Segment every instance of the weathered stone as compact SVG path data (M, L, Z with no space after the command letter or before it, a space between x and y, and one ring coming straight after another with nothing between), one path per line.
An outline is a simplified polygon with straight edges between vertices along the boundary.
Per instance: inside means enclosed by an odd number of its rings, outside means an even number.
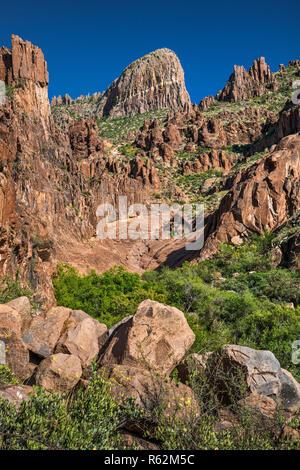
M30 377L31 373L29 366L29 352L25 344L22 340L20 336L13 331L10 336L5 338L1 336L1 340L5 343L6 351L5 363L7 364L9 368L17 377L23 381Z
M215 103L216 102L215 98L211 95L206 97L205 97L200 101L199 105L199 109L202 111L207 111L211 105Z
M298 411L300 408L300 385L295 379L290 372L284 369L281 369L279 377L281 384L281 388L279 396L280 401L284 409L291 411Z
M236 395L254 393L278 397L281 389L280 375L281 371L280 364L273 354L269 351L255 350L247 347L235 345L226 345L211 354L205 366L209 372L211 379L217 387L223 400L230 400L229 391L234 396ZM232 378L232 383L226 383L227 376ZM228 392L228 385L230 389Z
M191 104L190 99L185 87L183 70L179 61L174 52L168 49L159 49L137 60L127 67L120 76L109 87L102 96L99 103L98 111L106 116L115 117L127 116L145 112L156 109L168 108L182 110L187 110L191 108Z
M253 64L247 72L243 66L234 65L234 73L230 76L229 80L223 90L218 93L216 97L217 100L235 102L257 96L261 96L265 91L265 86L271 84L274 80L273 76L268 65L266 64L264 56L259 59L255 60Z
M94 358L97 356L99 350L98 341L98 337L94 322L91 318L85 318L76 325L71 325L63 336L59 341L55 350L58 354L59 352L72 354L76 356L80 359L83 368L89 366Z
M16 310L11 307L7 305L0 305L0 335L5 336L5 335L9 336L12 332L16 332L18 334L22 333L21 332L21 324L22 324L20 315Z
M47 357L52 353L59 339L67 325L67 322L71 313L71 309L60 307L54 307L47 313L45 318L36 317L32 321L31 326L29 331L25 332L22 336L23 341L27 344L28 349L29 349L36 354L42 357Z
M277 406L276 402L271 398L267 396L262 395L255 393L251 393L251 394L238 402L238 405L243 408L253 410L254 412L258 412L265 417L269 418L273 418L276 412Z
M282 110L280 111L279 118L276 122L270 122L267 127L265 132L261 139L254 144L253 148L253 152L257 152L262 151L266 148L274 149L274 145L279 143L282 138L287 136L291 134L297 134L300 130L300 105L297 106L288 101Z
M190 388L181 383L178 384L171 380L158 375L155 375L148 371L122 365L116 365L112 366L105 366L99 370L99 374L111 383L111 392L113 396L121 402L126 398L134 398L136 405L151 413L155 409L161 409L166 417L171 417L176 413L177 418L184 418L191 414L195 416L200 414L198 404L193 392Z
M287 440L298 441L299 441L300 435L299 431L295 429L288 425L285 425L283 428L281 435L280 434L281 439Z
M70 143L71 145L73 156L77 159L84 159L96 154L101 155L104 147L103 141L99 136L98 129L97 125L95 121L91 119L82 119L74 122L70 125L69 130Z
M6 363L6 346L4 341L2 340L0 340L0 365L5 365Z
M11 307L18 312L21 318L22 324L21 328L22 332L28 329L30 325L32 319L31 314L31 307L29 299L27 297L23 296L15 299L7 303L7 305Z
M42 387L49 391L56 392L65 392L70 390L79 382L82 372L81 364L79 358L73 355L58 353L48 357L42 361L37 370L35 380L37 385Z
M216 251L219 244L229 242L239 245L245 238L254 233L260 233L264 230L273 231L276 227L280 226L290 218L300 207L299 189L300 167L300 134L295 134L281 140L280 146L276 146L276 150L248 168L238 173L233 182L232 188L222 200L219 207L207 220L206 229L206 241L200 255L203 259Z
M29 394L34 392L33 391L32 387L28 386L20 385L0 384L0 398L4 399L11 403L15 404L18 408L22 401L29 401L30 397Z
M195 340L195 336L189 326L182 312L174 307L167 306L151 300L146 300L139 305L135 315L130 320L119 327L111 338L104 353L100 359L100 364L119 364L137 367L143 367L147 364L162 373L170 374L175 367L180 362Z
M184 383L189 382L191 374L195 373L204 372L206 368L206 364L208 359L212 353L211 352L207 352L203 354L199 354L195 353L191 354L182 362L177 366L178 374L180 380Z
M89 315L84 312L80 310L73 310L69 321L73 321L77 324L79 324L82 320L87 319L91 319L93 322L96 333L98 340L98 350L101 348L106 341L108 337L108 332L107 327L104 323L100 323L99 321L95 319L90 317Z

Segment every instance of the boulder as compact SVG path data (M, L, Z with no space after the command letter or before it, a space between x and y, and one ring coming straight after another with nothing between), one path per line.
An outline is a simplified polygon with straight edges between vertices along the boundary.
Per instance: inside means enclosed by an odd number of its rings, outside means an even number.
M29 366L29 352L25 344L20 337L21 336L12 331L11 335L5 338L1 338L5 345L6 351L5 358L5 362L9 368L19 379L23 381L27 379L31 376L31 370Z
M192 372L204 372L206 368L206 364L209 357L212 353L207 351L205 354L199 354L195 353L191 354L182 362L177 366L178 374L180 380L184 383L189 382Z
M233 396L246 395L253 392L258 394L278 396L281 388L281 383L279 377L281 370L280 365L274 354L269 351L255 350L247 347L235 345L227 345L220 348L210 356L206 366L209 373L214 384L220 392L220 397L225 401L230 400L229 393Z
M29 353L26 346L21 338L21 327L22 323L20 314L15 309L8 305L0 305L0 343L1 341L0 350L0 364L6 364L10 369L19 379L24 380L29 377L29 372L28 368L29 360Z
M75 355L80 359L82 367L84 368L90 365L92 361L97 355L99 350L98 341L98 337L94 322L91 318L85 318L77 324L72 324L57 344L55 351Z
M271 351L255 350L247 347L234 345L226 345L211 354L206 364L206 368L209 373L214 384L220 392L220 396L225 400L229 400L229 393L233 396L244 395L239 398L244 398L251 394L262 395L276 399L284 409L292 412L300 409L300 385L289 372L281 368L279 362Z
M276 403L272 398L254 393L251 393L250 395L244 398L237 403L241 408L253 410L260 413L263 416L269 418L273 418L276 412L277 407Z
M279 396L282 405L284 409L291 411L296 411L300 409L300 385L295 379L290 372L282 368L279 377L281 384L281 388Z
M145 300L139 306L134 316L115 330L115 333L110 337L105 350L100 358L100 364L108 365L115 364L119 364L142 368L150 367L163 374L170 374L175 367L180 362L195 340L195 336L188 324L183 312L174 307L167 306L163 304L150 300Z
M66 392L70 390L79 382L82 372L81 364L79 358L73 355L59 353L48 357L41 362L37 370L35 380L37 385L42 387L51 392Z
M70 320L76 322L74 323L79 324L82 320L87 319L91 319L93 322L96 333L98 340L98 350L104 344L108 337L108 332L107 327L105 324L101 323L97 320L90 317L88 314L81 310L74 310L71 315Z
M286 440L299 441L300 435L299 431L288 425L285 425L282 430L282 432L280 436L281 439Z
M183 419L191 414L195 417L200 414L199 408L196 399L192 390L184 384L175 382L159 375L153 375L151 372L132 367L121 365L116 365L112 366L105 366L99 370L99 374L111 383L111 394L122 403L125 398L134 398L136 405L143 409L150 414L155 410L161 410L166 417L174 417L175 412L178 419Z
M54 307L46 314L46 318L37 317L33 319L29 330L24 333L22 337L23 340L31 351L41 357L46 357L52 354L56 345L66 326L71 313L71 309L60 307Z
M15 309L8 305L0 305L0 336L9 336L13 331L20 335L21 331L21 327L22 323L21 318L19 314Z
M21 328L22 332L26 330L30 327L31 319L32 321L31 312L31 307L30 302L28 298L24 296L22 296L11 301L6 304L12 308L17 311L21 318L21 322L22 322Z
M23 401L29 401L30 397L29 398L29 393L32 393L33 391L32 387L28 386L20 385L0 384L0 398L3 399L7 400L9 402L14 404L18 407L21 403Z

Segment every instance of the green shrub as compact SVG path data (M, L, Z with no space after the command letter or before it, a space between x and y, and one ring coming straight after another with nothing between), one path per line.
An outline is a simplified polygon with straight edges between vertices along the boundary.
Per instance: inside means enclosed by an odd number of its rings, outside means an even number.
M134 314L139 303L148 298L162 302L165 301L164 295L156 290L150 285L146 285L140 279L139 275L130 273L121 267L116 267L99 276L94 270L86 276L80 276L72 266L60 265L56 274L53 279L54 293L56 297L58 305L68 307L74 309L81 309L90 315L105 323L110 327L122 318Z
M0 383L13 384L17 384L21 383L19 379L11 372L7 365L0 365Z
M48 393L44 390L36 388L30 400L22 402L18 411L14 405L0 399L0 450L7 450L11 449L18 450L59 450L63 449L70 450L115 450L120 448L119 430L126 419L136 419L142 414L136 408L133 401L129 399L124 400L122 408L111 396L108 384L95 373L86 389L80 389L71 396Z
M19 280L13 280L8 276L4 276L0 281L0 303L6 303L19 297L24 296L28 297L31 300L33 296L33 291L28 287L22 285ZM33 306L33 302L32 303Z

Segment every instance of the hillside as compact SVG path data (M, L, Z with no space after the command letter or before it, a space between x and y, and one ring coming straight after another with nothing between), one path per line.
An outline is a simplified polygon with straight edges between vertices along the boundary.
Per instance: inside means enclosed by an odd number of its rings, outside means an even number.
M0 105L0 449L105 449L189 450L216 449L299 449L300 387L298 343L300 332L299 262L300 212L300 106L292 103L293 83L300 75L300 60L294 60L273 73L263 57L255 60L249 70L236 65L223 90L192 105L185 86L183 69L175 53L166 48L155 51L130 64L105 92L73 99L68 95L48 101L48 67L41 49L13 34L11 49L0 48L0 80L5 83L5 100ZM120 212L119 195L128 197L128 204L139 204L137 213L119 221L118 232L150 217L141 215L141 204L148 209L154 204L204 204L204 247L193 251L185 250L186 239L176 238L173 215L170 238L150 237L151 225L147 225L145 236L98 239L99 205L106 203Z

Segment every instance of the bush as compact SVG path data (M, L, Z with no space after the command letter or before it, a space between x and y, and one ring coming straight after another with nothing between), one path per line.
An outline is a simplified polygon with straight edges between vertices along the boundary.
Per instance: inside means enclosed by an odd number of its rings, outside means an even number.
M29 297L27 298L32 299L34 292L28 287L24 286L17 280L12 280L9 276L5 276L4 278L0 280L0 303L6 303L19 297L24 296ZM34 305L32 301L32 305Z
M0 383L13 384L18 384L22 382L10 371L10 370L7 365L0 365Z
M109 327L128 315L134 314L140 302L148 298L162 302L166 301L164 295L158 292L150 285L146 285L140 279L139 275L130 273L121 267L116 267L107 271L103 275L98 275L95 271L91 271L87 276L80 276L73 267L63 265L59 265L58 270L53 279L54 292L58 305L68 307L74 309L80 309L103 322Z
M81 388L71 396L48 393L44 390L36 388L30 400L22 402L18 411L14 405L0 399L0 450L7 450L11 449L18 450L59 450L63 449L70 450L113 450L120 449L120 441L119 430L126 419L135 419L140 416L141 412L135 408L133 401L128 399L124 401L122 407L111 397L108 384L95 373L85 390Z

